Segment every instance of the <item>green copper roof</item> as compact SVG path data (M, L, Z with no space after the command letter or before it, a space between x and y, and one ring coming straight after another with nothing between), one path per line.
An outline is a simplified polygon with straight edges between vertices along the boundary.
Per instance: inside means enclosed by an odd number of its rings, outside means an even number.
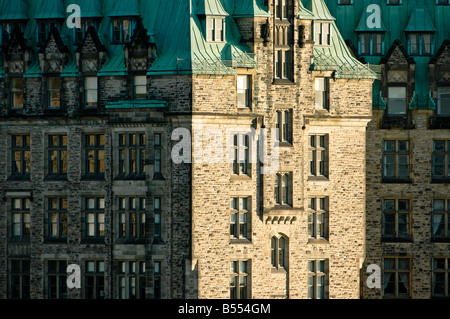
M36 14L32 16L35 19L56 19L58 18L63 19L67 16L65 16L65 11L64 2L60 0L36 0L37 5L37 9Z
M225 10L222 3L221 4L221 0L195 0L197 8L196 13L202 15L224 16L228 16L229 14Z
M24 0L3 0L1 4L1 7L0 20L23 20L28 19L28 10L26 4Z
M240 1L234 1L234 7L233 16L236 17L270 17L267 6L264 5L262 0L242 0Z
M361 16L361 18L358 26L356 29L357 32L383 32L387 31L383 21L383 17L381 15L380 19L381 19L379 27L369 27L368 22L369 21L373 21L372 15L372 11L364 10Z
M29 69L25 72L23 77L26 78L31 78L42 77L42 72L36 59L36 62L28 68Z
M114 17L115 16L139 16L140 14L139 9L139 5L137 0L112 0L109 2L115 2L113 8L112 6L112 10L108 13L108 16Z
M75 59L71 59L66 66L61 74L61 77L75 77L79 76L79 71L76 65L76 63Z
M315 19L326 20L335 20L335 19L331 14L327 6L323 0L307 0L304 6L304 7L308 10L314 15Z
M302 2L303 1L299 1L299 13L297 18L303 20L313 20L314 18L314 14L310 11L306 9Z
M416 7L413 11L410 18L407 28L404 30L407 32L433 32L437 31L432 21L428 11L426 7Z
M102 10L100 0L78 0L72 3L79 5L81 10L81 17L84 18L98 17L102 17Z
M116 76L127 75L127 69L125 66L125 61L124 52L122 51L123 52L118 52L107 60L107 61L100 70L97 75L100 76Z

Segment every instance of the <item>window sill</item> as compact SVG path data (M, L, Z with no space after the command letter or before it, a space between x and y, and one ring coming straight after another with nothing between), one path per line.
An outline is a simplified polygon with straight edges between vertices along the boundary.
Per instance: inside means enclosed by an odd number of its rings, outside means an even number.
M146 180L146 176L144 175L119 175L115 177L114 180L118 181L122 181L135 180L133 181L140 180Z
M240 175L232 174L231 177L231 181L250 181L252 180L251 176L243 174L244 175Z
M85 175L80 179L83 181L104 181L105 179L104 173L100 175Z
M274 79L272 83L274 85L294 85L296 84L292 81L288 79Z
M412 238L392 238L382 237L381 240L381 242L386 243L413 243L413 242Z
M30 244L30 238L28 237L21 238L15 237L11 237L9 241L9 243L26 244Z
M243 238L242 239L230 238L230 244L253 244L249 239Z
M99 238L87 238L81 239L80 244L100 244L104 245L105 243L105 238L103 237Z
M330 181L328 177L322 176L308 176L308 181L326 181L324 182Z
M31 181L30 176L31 175L14 175L10 176L7 180L8 181Z
M118 238L117 240L116 238L115 244L132 245L142 245L146 244L146 239L144 238Z
M294 145L290 142L282 141L281 143L280 141L278 146L281 147L292 148L293 146Z
M161 173L155 173L153 177L153 180L158 181L165 181L165 179Z
M442 243L447 244L445 243L450 243L450 238L432 238L431 241L433 243Z
M432 178L431 183L436 184L448 184L450 183L450 179L442 178Z
M63 175L47 175L44 179L44 181L67 181L67 175L65 174Z
M308 244L329 244L331 243L327 240L329 239L323 238L314 238L310 237L308 240Z
M408 178L409 179L396 179L386 178L382 178L381 183L393 184L394 183L406 184L413 183L413 181L412 180Z
M287 274L287 270L285 268L281 267L282 268L277 268L273 266L271 268L271 273L274 274Z
M152 245L164 245L165 243L162 239L161 237L155 237L154 239L153 237Z
M45 244L67 244L67 238L45 238L43 242Z

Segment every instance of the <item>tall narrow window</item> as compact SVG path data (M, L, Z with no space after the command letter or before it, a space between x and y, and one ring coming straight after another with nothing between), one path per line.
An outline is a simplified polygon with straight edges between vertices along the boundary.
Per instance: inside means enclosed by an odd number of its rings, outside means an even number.
M279 173L275 175L275 201L276 205L292 206L293 204L292 200L293 196L293 176L292 172L286 172L284 173Z
M237 78L237 104L238 108L250 108L251 106L251 76L249 75L238 75Z
M154 264L154 274L153 278L154 282L153 286L154 288L154 299L161 299L162 295L162 262L160 261L155 261Z
M322 109L329 110L329 79L327 78L316 78L315 81L315 107L319 109Z
M328 299L328 264L329 264L328 259L323 260L312 260L308 261L308 299Z
M230 239L250 239L250 224L249 213L250 197L236 197L231 199L230 229Z
M283 236L277 237L275 237L275 236L271 238L271 264L273 268L280 269L286 269L287 271L288 259L288 242L287 238Z
M86 162L85 167L85 171L86 175L102 177L105 172L105 135L101 134L86 134L85 137L85 160Z
M312 135L308 138L310 139L309 150L309 156L310 170L309 174L311 178L313 176L318 177L328 178L328 172L329 162L328 158L329 148L329 139L328 135Z
M146 220L145 201L145 197L121 197L117 200L119 200L119 237L123 238L132 239L144 239L146 234Z
M97 261L91 260L93 261L85 261L85 274L84 278L85 292L85 299L105 299L105 265L104 261Z
M97 77L86 77L85 80L85 107L88 108L97 108L98 104L98 81Z
M49 143L48 146L48 176L56 176L65 177L67 173L67 135L49 135L48 138Z
M446 241L450 240L450 219L449 221L450 213L450 199L433 199L432 223L432 239L436 241Z
M11 86L10 91L11 89L11 109L15 110L16 109L22 109L24 105L24 79L22 78L11 78L10 84Z
M31 221L30 206L30 202L29 198L11 198L11 234L13 239L26 240L30 239L31 229Z
M120 44L130 42L132 34L133 28L133 21L130 19L114 19L112 22L112 43L116 44Z
M61 78L59 77L49 77L47 81L47 105L49 109L59 109L61 106Z
M383 238L388 240L399 239L410 239L410 231L411 223L410 225L411 215L411 205L409 199L384 199L383 204Z
M145 175L145 165L146 143L146 137L145 133L124 133L119 135L118 161L119 167L119 177L125 178L129 178L142 177Z
M384 257L383 290L383 295L386 297L392 297L397 298L406 297L410 297L411 275L411 259L407 257Z
M47 217L48 223L47 238L52 239L60 239L62 240L67 238L67 227L68 223L67 214L67 199L60 197L56 197L54 198L48 198L48 204Z
M28 179L30 176L31 164L30 141L30 135L12 135L11 153L11 157L12 163L11 162L12 175L11 177Z
M407 140L384 140L383 161L383 179L387 181L392 180L409 181L410 177L410 158L411 154L410 149L410 142Z
M86 238L95 239L103 239L105 236L105 202L104 198L90 197L85 199L85 232Z
M249 177L251 173L250 152L250 136L246 134L236 134L233 136L234 142L234 147L233 170L233 174L238 175L249 175Z
M250 299L250 293L250 260L235 260L230 263L231 272L230 279L230 299Z
M333 25L329 22L325 22L315 21L314 24L314 37L315 45L320 46L327 46L331 45L331 34L332 30L331 25Z
M162 234L162 227L161 229L162 223L162 219L161 221L162 213L162 198L160 197L155 197L154 200L154 237L157 238L161 238Z
M146 99L147 97L147 77L144 75L140 75L138 76L134 76L133 79L133 98L136 99Z
M145 299L145 261L120 261L119 264L120 268L118 277L119 291L119 299Z
M292 144L293 140L293 110L291 109L287 109L285 110L277 110L276 113L276 121L277 137L279 142L282 142Z
M9 286L11 299L30 299L30 260L24 259L10 259L10 274L9 272L10 279L10 284Z
M432 283L432 297L450 297L449 285L450 283L450 258L433 258L433 265L432 272L433 270Z
M407 110L407 91L406 87L389 87L388 90L388 115L391 116L402 116L406 114Z
M154 174L156 178L161 178L162 176L162 134L160 133L155 133L154 136Z
M318 239L322 238L324 239L328 239L328 233L329 207L329 197L318 197L316 198L311 198L309 208L310 210L308 216L308 233L310 238Z
M450 87L438 87L437 90L437 116L448 117L450 117Z
M418 56L429 56L433 54L434 35L431 33L409 33L408 36L409 47L408 48L408 54Z
M66 284L67 276L67 261L61 260L48 260L47 263L47 299L67 299L67 282Z
M432 175L433 181L444 182L450 180L450 140L433 140L432 167Z
M224 42L225 38L225 18L223 17L207 17L206 21L207 25L207 41L212 42Z

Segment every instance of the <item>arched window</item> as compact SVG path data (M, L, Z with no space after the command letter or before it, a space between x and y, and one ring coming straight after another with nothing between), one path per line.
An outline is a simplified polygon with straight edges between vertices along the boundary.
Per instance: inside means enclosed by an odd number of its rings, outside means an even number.
M287 269L288 263L288 241L286 237L282 235L281 237L273 236L271 239L271 266L277 269Z

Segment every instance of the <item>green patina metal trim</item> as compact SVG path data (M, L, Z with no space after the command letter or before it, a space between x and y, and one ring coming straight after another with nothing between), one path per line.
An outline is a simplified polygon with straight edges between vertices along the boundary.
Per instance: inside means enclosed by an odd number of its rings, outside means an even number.
M426 7L416 7L412 13L410 18L409 21L408 25L405 30L407 32L436 32L437 30L433 23L429 13Z
M236 18L243 17L270 17L270 13L268 12L268 8L262 2L262 0L242 0L238 1L226 0L229 4L231 6L230 2L234 2L234 10L232 15Z
M140 14L139 9L139 5L137 0L117 0L119 1L115 1L115 5L112 9L107 15L111 17L124 17L139 16Z
M103 16L102 11L100 0L78 0L75 2L71 2L80 6L81 12L81 17L84 18L101 17Z
M99 71L97 75L98 76L118 76L127 75L128 71L126 67L125 66L125 59L123 51L118 53L117 53L109 59Z
M136 100L137 101L127 101L113 102L109 103L106 105L106 109L127 109L146 108L165 108L168 106L168 102L163 101L149 100L144 100L140 101Z
M24 0L3 0L1 4L1 9L0 20L24 20L28 19L28 9L26 4Z
M37 19L63 19L66 17L66 13L64 5L64 2L60 0L37 0L37 9L36 14L32 16L32 18Z
M428 95L424 96L420 96L414 92L414 96L409 105L409 109L414 109L419 110L417 109L428 110L436 110L436 105L431 95L431 92L428 92Z
M24 73L23 77L26 78L33 78L42 77L42 72L40 69L38 62L36 62L32 65L31 65L29 69Z
M373 28L369 27L367 22L370 17L372 14L372 12L367 12L367 10L364 10L360 20L358 26L355 31L358 32L383 32L387 31L387 30L383 21L382 17L380 17L381 21L380 22L380 27L378 28Z
M229 13L225 10L221 0L196 0L193 2L197 2L197 7L196 14L202 15L223 16L229 16Z
M308 10L314 15L314 19L321 20L335 20L335 19L331 14L327 6L323 0L308 0L304 6L307 10Z

